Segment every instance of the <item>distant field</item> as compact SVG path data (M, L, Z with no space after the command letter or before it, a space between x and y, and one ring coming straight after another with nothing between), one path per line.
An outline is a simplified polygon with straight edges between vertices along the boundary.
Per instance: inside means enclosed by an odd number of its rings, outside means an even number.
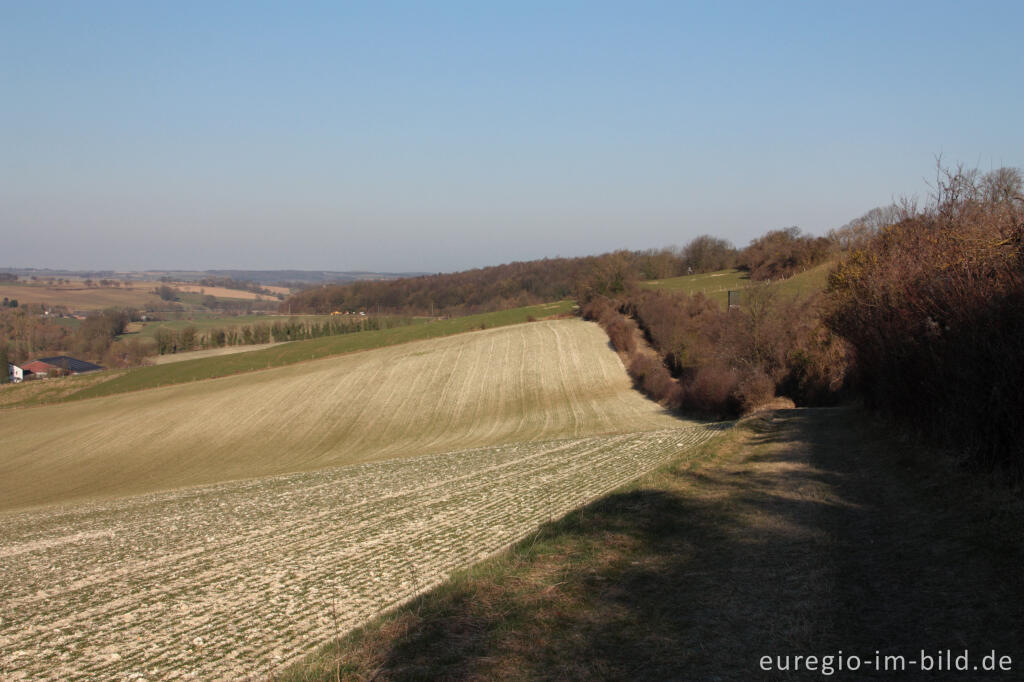
M54 286L4 283L0 284L0 298L17 299L19 303L42 304L53 306L63 305L72 310L91 310L112 307L124 308L128 307L143 308L150 305L159 307L163 303L159 297L151 293L155 284L136 282L129 287L109 288L86 287L80 284L62 285Z
M73 281L69 284L56 285L23 283L0 283L0 298L17 299L19 303L42 304L53 306L66 306L72 310L93 310L111 307L122 308L141 308L152 307L159 309L168 305L152 291L165 283L184 292L182 303L186 305L200 305L205 295L212 295L218 299L233 302L250 302L254 301L277 302L275 297L259 295L241 290L151 281L130 281L129 285L118 287L87 287L80 282Z
M228 298L248 300L274 301L279 300L275 297L243 290L235 289L230 289L223 287L213 287L201 285L176 282L172 282L166 284L187 293L197 293L205 295L210 295L220 298ZM281 287L263 287L269 290L273 290L287 295L290 291ZM153 283L153 286L159 286L160 283Z
M384 347L413 341L440 337L478 329L504 326L571 312L573 305L571 301L558 302L375 331L369 331L295 342L251 352L226 356L184 361L169 365L139 368L125 372L105 374L102 378L86 375L45 383L59 385L52 388L29 388L29 384L11 385L0 388L0 405L8 407L90 398L230 375L292 364L347 353Z
M513 442L676 427L683 423L637 393L602 330L594 324L568 318L414 343L203 382L67 404L4 411L0 420L0 510L99 497L114 497L164 489L323 468L357 462ZM266 351L285 353L300 343L290 343ZM152 368L171 371L190 362ZM204 361L232 360L252 353Z
M728 291L745 289L760 283L751 279L745 271L732 269L715 272L658 280L651 280L641 283L644 287L657 290L674 291L681 291L691 294L700 292L723 306L728 304ZM833 263L829 262L814 267L790 278L772 283L781 292L788 294L804 294L824 290Z
M73 330L81 326L82 320L72 317L49 317L49 321L63 327Z

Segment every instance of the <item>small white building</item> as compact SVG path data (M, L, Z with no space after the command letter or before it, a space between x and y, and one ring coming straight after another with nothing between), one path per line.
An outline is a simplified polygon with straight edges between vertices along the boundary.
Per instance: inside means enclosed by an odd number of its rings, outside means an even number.
M11 382L16 383L20 383L24 378L24 373L22 368L12 363L8 363L8 371Z

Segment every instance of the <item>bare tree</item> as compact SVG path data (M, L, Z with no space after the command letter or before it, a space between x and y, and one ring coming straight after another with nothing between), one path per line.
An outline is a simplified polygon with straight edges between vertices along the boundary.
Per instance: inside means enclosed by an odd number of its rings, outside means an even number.
M1024 178L1019 168L1001 167L986 174L981 178L980 187L982 196L986 201L996 203L1013 200L1024 201Z

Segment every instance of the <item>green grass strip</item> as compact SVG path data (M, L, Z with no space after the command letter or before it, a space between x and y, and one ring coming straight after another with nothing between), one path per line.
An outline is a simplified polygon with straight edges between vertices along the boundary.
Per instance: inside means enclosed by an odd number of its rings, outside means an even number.
M642 282L641 286L648 289L691 294L701 292L710 299L723 306L728 304L728 290L741 290L760 285L757 281L751 280L746 272L734 269L715 272ZM770 285L783 295L806 295L825 290L828 275L834 265L832 261L815 266L784 280L773 281Z

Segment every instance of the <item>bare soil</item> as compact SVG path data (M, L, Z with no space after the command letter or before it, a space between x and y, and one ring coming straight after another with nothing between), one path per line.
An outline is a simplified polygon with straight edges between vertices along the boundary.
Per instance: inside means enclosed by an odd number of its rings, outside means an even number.
M117 501L0 515L0 679L241 679L263 675L293 661L317 645L439 584L453 572L495 553L550 520L694 448L717 432L714 427L699 427L511 445L396 460L121 499Z

